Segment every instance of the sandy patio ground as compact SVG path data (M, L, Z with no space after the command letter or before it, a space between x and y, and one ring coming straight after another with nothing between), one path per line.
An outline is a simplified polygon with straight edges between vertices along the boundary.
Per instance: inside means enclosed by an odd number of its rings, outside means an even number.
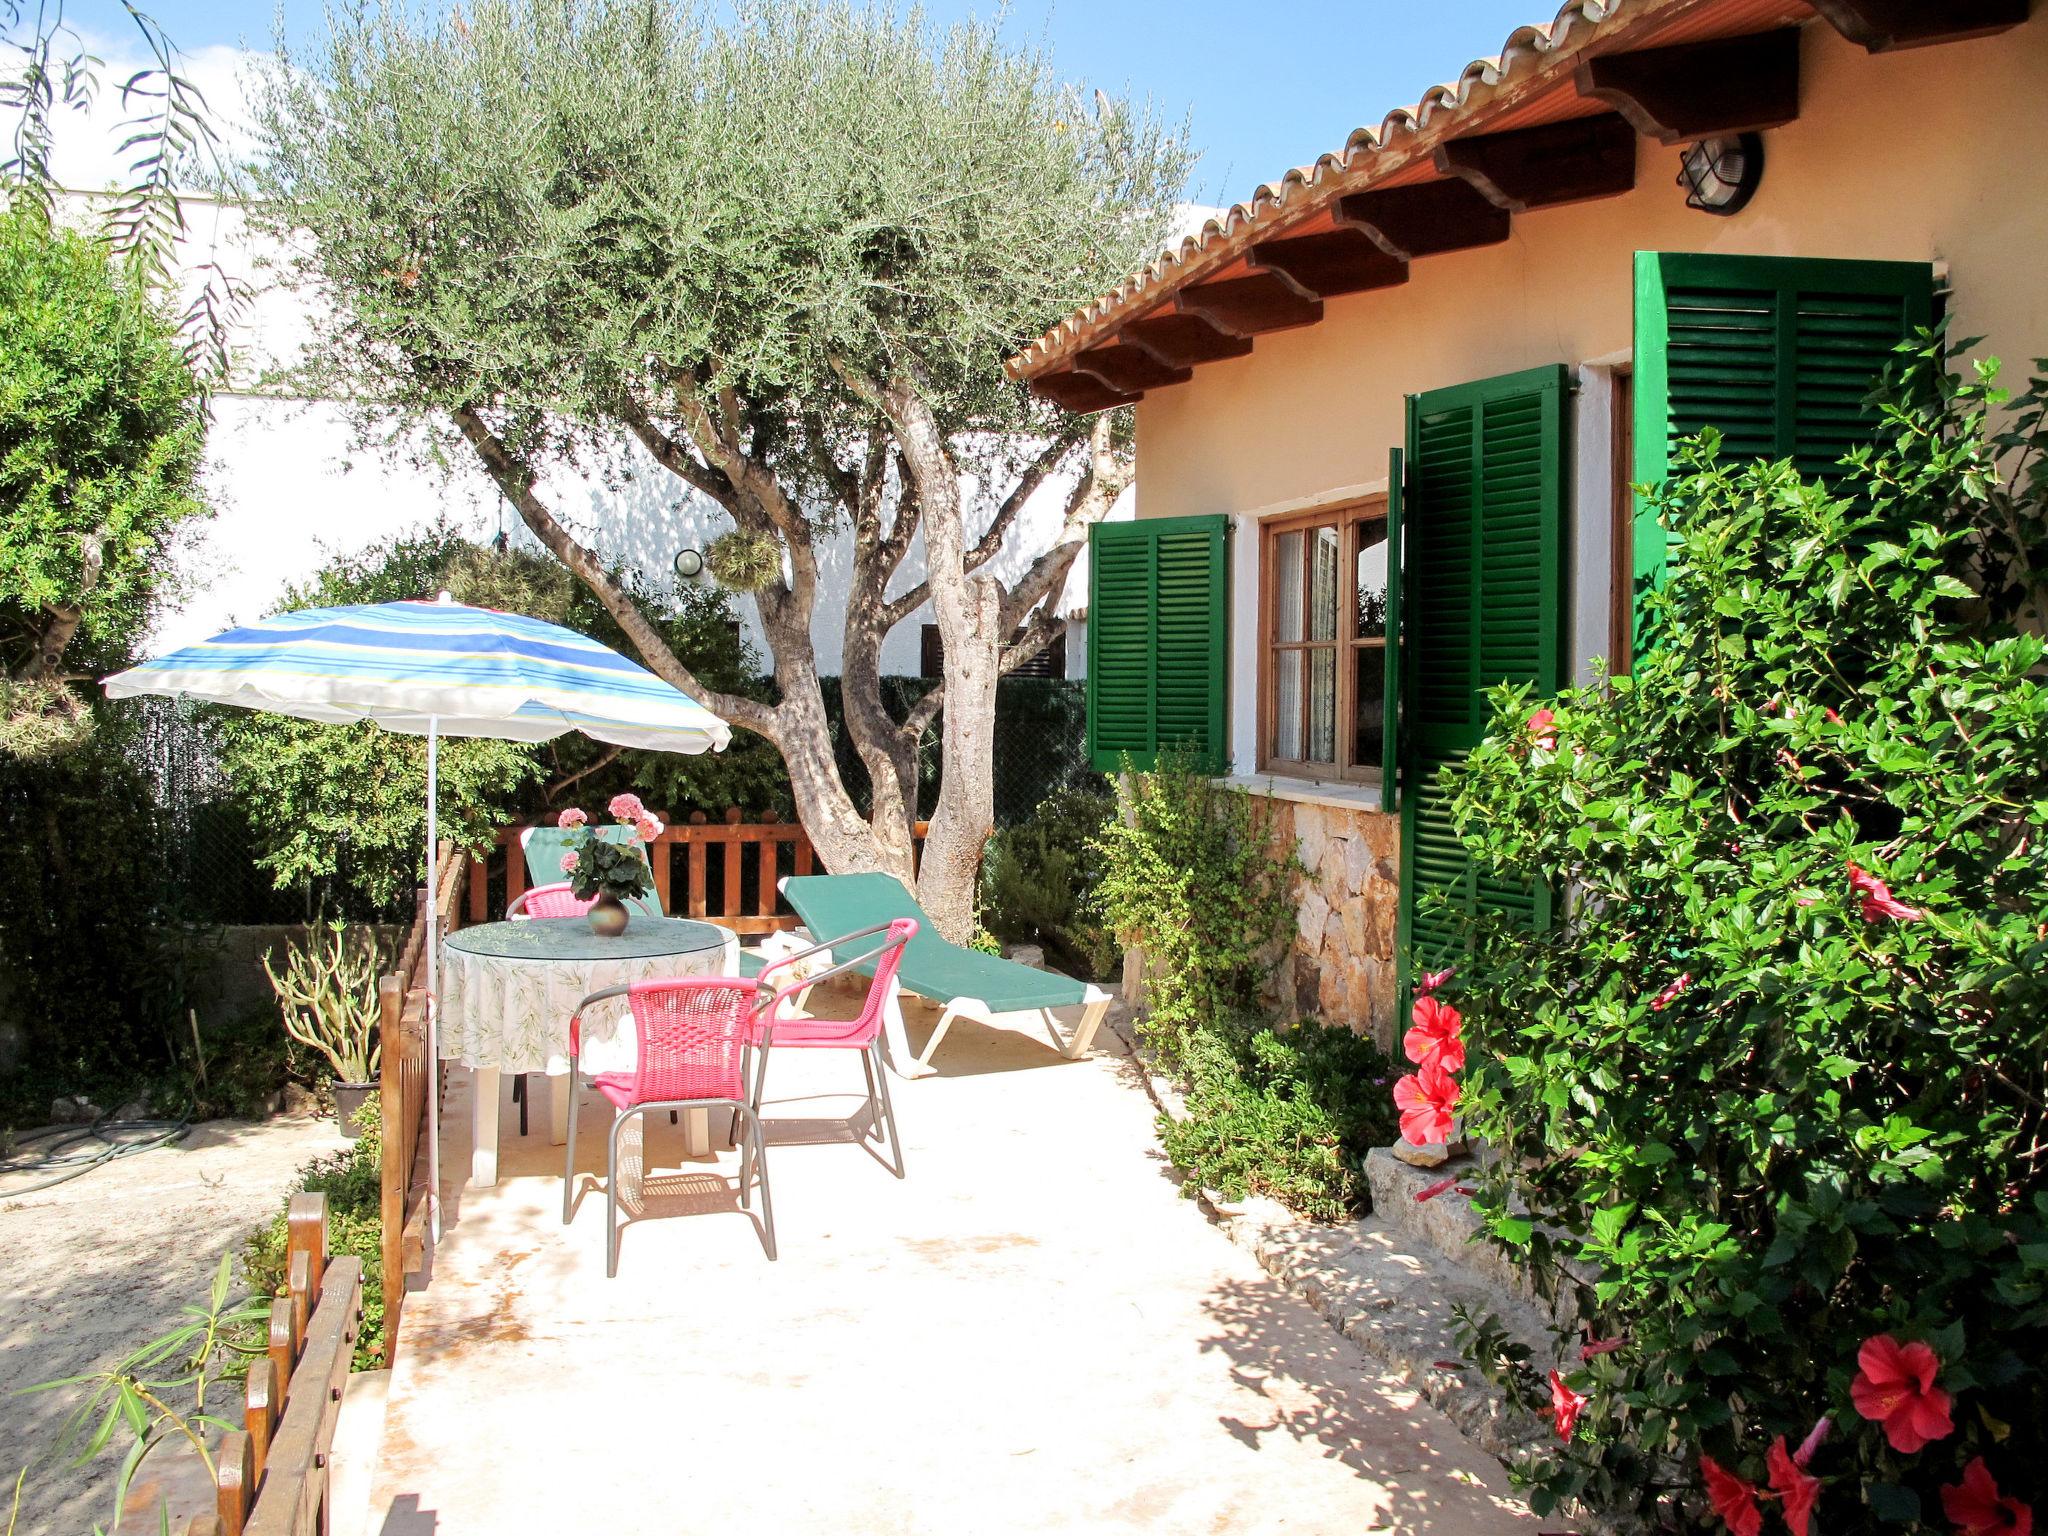
M9 1199L0 1185L0 1467L7 1489L0 1497L0 1526L16 1472L49 1445L73 1399L64 1393L6 1396L19 1386L89 1372L176 1325L183 1303L202 1303L221 1254L239 1251L249 1231L276 1212L303 1162L344 1145L328 1119L278 1119L257 1123L224 1120L203 1123L178 1144L114 1161L47 1191ZM111 1519L111 1494L121 1446L81 1470L48 1461L32 1467L24 1494L18 1536L78 1536ZM166 1464L178 1459L175 1447L152 1453Z
M624 1230L619 1278L604 1277L603 1104L586 1099L575 1222L561 1225L560 1149L547 1145L544 1113L524 1139L506 1111L500 1184L462 1192L429 1288L409 1299L368 1528L390 1536L569 1531L696 1533L1292 1533L1428 1532L1456 1536L1535 1531L1499 1468L1434 1411L1390 1383L1180 1196L1154 1140L1152 1107L1108 1030L1092 1060L1065 1062L1040 1039L961 1024L938 1054L943 1076L895 1086L910 1166L901 1184L862 1147L835 1141L834 1122L856 1111L859 1064L835 1053L785 1053L769 1075L770 1162L782 1257L772 1264L724 1184L735 1162L690 1163L664 1117L648 1137L656 1173L647 1215ZM466 1073L455 1073L448 1166L463 1168Z

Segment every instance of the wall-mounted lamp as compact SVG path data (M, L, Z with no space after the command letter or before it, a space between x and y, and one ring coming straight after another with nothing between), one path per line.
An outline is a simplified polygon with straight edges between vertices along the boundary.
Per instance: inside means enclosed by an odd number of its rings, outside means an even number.
M704 571L704 557L696 548L683 548L677 552L672 563L677 577L685 581L692 581Z
M1764 157L1761 137L1756 132L1701 140L1683 151L1678 184L1687 189L1687 206L1717 216L1734 215L1752 199L1763 174Z

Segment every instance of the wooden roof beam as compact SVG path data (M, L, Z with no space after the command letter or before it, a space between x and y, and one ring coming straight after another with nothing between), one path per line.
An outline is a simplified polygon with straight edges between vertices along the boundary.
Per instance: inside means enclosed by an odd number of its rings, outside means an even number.
M1030 381L1033 392L1072 413L1084 415L1135 403L1141 396L1112 389L1094 376L1071 369L1039 376Z
M1798 116L1799 29L1789 27L1773 31L1586 58L1576 64L1576 85L1581 97L1598 100L1619 112L1638 132L1670 144L1779 127Z
M1409 277L1406 261L1391 256L1362 233L1348 228L1325 233L1256 243L1248 251L1252 269L1274 273L1307 298L1322 299L1401 284Z
M1190 368L1196 364L1248 355L1252 350L1251 340L1225 334L1200 315L1163 311L1127 323L1117 334L1117 341L1135 346L1165 366L1176 369Z
M1511 232L1509 212L1491 203L1463 179L1452 179L1345 195L1338 200L1334 214L1340 224L1360 231L1391 258L1406 262L1422 256L1504 242Z
M2028 18L2029 0L1811 0L1814 9L1845 37L1875 53L1994 35L2024 22Z
M1513 213L1624 193L1634 188L1636 133L1628 121L1617 113L1605 113L1536 127L1451 140L1435 149L1435 163L1440 174L1462 178L1498 207Z
M1174 304L1179 312L1201 316L1227 335L1245 338L1277 330L1310 325L1320 321L1324 312L1320 300L1308 298L1283 279L1269 272L1191 286L1177 293Z
M1076 370L1090 375L1115 392L1136 395L1150 388L1164 387L1186 382L1192 377L1192 368L1169 366L1135 344L1124 342L1113 342L1082 351L1072 360Z

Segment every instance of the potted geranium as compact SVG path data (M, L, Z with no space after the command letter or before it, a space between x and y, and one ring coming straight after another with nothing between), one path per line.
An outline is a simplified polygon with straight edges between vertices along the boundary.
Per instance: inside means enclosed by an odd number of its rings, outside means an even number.
M626 930L629 914L626 902L646 896L651 888L651 863L643 848L651 846L665 827L632 793L622 793L611 800L607 809L617 824L632 828L632 838L621 843L603 839L582 810L572 807L561 812L557 825L570 835L570 848L562 855L561 868L578 899L596 898L586 917L592 930L602 936L617 936Z

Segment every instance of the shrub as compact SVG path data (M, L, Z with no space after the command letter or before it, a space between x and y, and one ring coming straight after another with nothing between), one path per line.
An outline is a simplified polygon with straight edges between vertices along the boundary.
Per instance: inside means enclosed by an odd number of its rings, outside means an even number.
M1180 1068L1193 1030L1256 1015L1259 988L1274 969L1295 918L1287 878L1300 867L1293 858L1275 859L1255 826L1250 799L1243 791L1219 788L1193 770L1187 757L1164 753L1155 772L1130 776L1129 815L1108 817L1090 843L1103 862L1094 904L1107 929L1121 942L1143 948L1149 1013L1140 1029L1170 1067Z
M1665 589L1646 598L1653 642L1630 680L1563 693L1532 731L1529 698L1498 694L1491 737L1468 760L1455 812L1481 867L1571 892L1554 927L1540 936L1482 919L1452 987L1468 1035L1460 1114L1502 1156L1479 1180L1491 1240L1548 1283L1570 1266L1579 1322L1610 1351L1572 1357L1554 1391L1587 1399L1567 1442L1529 1473L1540 1509L1565 1496L1683 1529L1719 1529L1710 1502L1747 1524L1746 1488L1817 1494L1815 1524L1832 1536L1893 1526L1948 1529L1944 1506L1976 1457L2003 1491L2038 1502L2048 1433L2048 866L2048 699L2038 621L2048 546L2040 381L1994 436L1995 364L1964 383L1930 345L1898 369L1882 398L1882 441L1850 457L1832 491L1782 464L1725 465L1704 438L1659 498L1676 546ZM1919 1433L1874 1421L1874 1388L1900 1356L1931 1374ZM1825 1419L1833 1428L1801 1469L1787 1454ZM1511 1384L1548 1402L1552 1390L1493 1360Z
M312 1160L303 1169L294 1192L319 1192L327 1195L329 1255L351 1255L362 1260L362 1316L352 1368L359 1371L381 1369L384 1310L381 1238L381 1109L378 1095L372 1095L353 1117L360 1138L338 1152ZM249 1237L242 1254L245 1277L253 1294L277 1297L288 1293L289 1195L283 1210Z
M1101 857L1094 844L1115 807L1108 795L1068 788L1044 799L1026 822L997 831L990 841L981 874L984 918L997 937L1008 942L1040 942L1063 968L1094 978L1108 974L1115 965L1114 943L1094 913L1090 898L1101 877Z
M1344 1220L1371 1208L1362 1160L1368 1150L1392 1140L1396 1126L1388 1096L1393 1064L1371 1040L1343 1027L1307 1020L1285 1031L1243 1026L1201 1027L1191 1036L1184 1055L1188 1087L1182 1120L1162 1119L1162 1141L1169 1156L1203 1185L1233 1200L1257 1193L1274 1198L1298 1214L1322 1221Z

